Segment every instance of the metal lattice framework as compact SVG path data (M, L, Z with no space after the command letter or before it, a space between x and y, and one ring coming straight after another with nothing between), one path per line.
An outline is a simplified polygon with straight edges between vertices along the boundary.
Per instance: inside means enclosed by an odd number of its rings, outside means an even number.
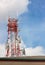
M21 53L20 50L21 52L19 44L21 43L20 40L18 40L17 36L18 38L18 20L14 18L13 19L9 18L8 21L8 26L7 24L8 28L8 42L6 46L6 54L7 58L10 54L11 58L13 56L20 56L21 54ZM14 41L13 42L13 40L14 40Z

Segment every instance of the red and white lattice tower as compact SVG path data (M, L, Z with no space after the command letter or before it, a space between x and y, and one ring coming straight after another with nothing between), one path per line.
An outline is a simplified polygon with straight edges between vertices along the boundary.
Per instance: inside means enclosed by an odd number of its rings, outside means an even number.
M9 18L8 21L8 26L7 24L8 28L8 38L6 46L6 57L12 57L21 56L22 52L21 53L22 50L20 48L20 42L21 44L20 36L18 36L18 20L14 18L12 19L13 18Z

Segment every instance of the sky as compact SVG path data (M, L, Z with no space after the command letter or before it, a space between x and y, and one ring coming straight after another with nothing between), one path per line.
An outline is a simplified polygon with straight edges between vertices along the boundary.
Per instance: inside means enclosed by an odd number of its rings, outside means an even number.
M25 13L22 18L24 19L22 20L24 22L23 25L22 25L23 27L21 28L23 30L21 31L22 33L21 34L23 35L24 42L26 43L27 46L29 46L29 47L31 46L31 47L35 47L39 45L39 46L43 46L45 48L45 0L31 0L31 4L28 5L28 8L29 10L28 10L28 13ZM23 31L23 32L22 32ZM24 39L25 38L25 39Z
M26 55L32 56L35 55L35 56L38 55L45 55L45 0L11 0L13 1L9 0L0 0L0 47L3 46L5 48L4 46L7 41L8 34L7 31L7 27L8 17L11 16L9 17L14 17L18 19L19 23L19 26L20 30L19 34L21 37L26 47ZM2 48L1 48L2 50L4 49ZM1 54L1 50L0 52Z

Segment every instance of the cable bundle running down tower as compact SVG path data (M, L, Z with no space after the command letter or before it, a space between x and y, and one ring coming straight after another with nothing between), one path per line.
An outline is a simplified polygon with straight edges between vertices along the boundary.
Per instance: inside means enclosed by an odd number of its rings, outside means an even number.
M8 28L8 40L6 44L6 57L13 57L22 56L24 52L25 55L25 53L24 49L21 49L20 44L21 44L21 40L19 35L18 37L18 30L19 32L18 27L18 20L14 18L12 19L13 18L9 18L8 21L8 26L7 24Z

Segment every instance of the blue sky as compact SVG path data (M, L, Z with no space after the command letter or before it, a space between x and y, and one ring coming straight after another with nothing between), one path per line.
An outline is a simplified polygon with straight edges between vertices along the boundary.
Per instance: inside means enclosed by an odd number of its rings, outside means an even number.
M22 22L23 22L22 26L21 30L22 29L21 33L24 41L27 46L28 47L33 46L31 47L41 46L45 47L45 0L31 0L31 4L28 5L28 10L29 8L28 13L24 13L22 16L22 20L23 18ZM26 28L27 31L25 31Z
M33 47L40 46L45 47L45 0L31 0L31 1L30 5L29 3L27 7L28 8L28 12L25 12L18 17L18 18L20 22L19 27L21 30L19 33L24 42L27 48L28 47ZM0 22L0 44L5 43L6 43L7 37L7 25L6 27L7 23L6 21L8 20L4 21L6 20ZM30 0L29 0L29 1L30 1Z

